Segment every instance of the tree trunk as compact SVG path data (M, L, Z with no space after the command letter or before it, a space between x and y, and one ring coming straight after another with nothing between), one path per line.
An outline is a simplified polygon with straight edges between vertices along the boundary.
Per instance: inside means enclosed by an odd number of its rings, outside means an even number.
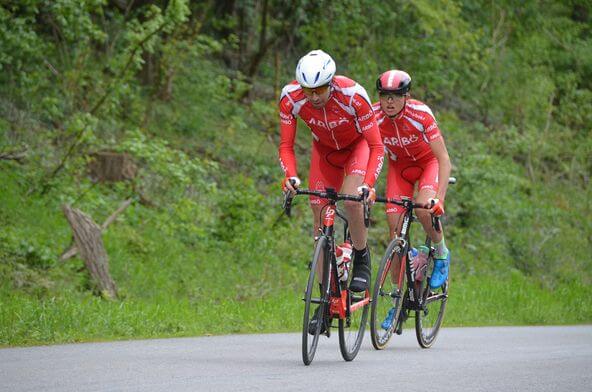
M105 231L108 226L115 221L118 215L122 213L134 200L130 198L121 203L121 204L116 211L112 213L100 227L100 231ZM78 248L77 248L76 244L72 244L66 251L64 251L60 257L60 261L65 261L70 258L75 256L78 252Z
M129 154L106 151L101 151L91 155L92 159L89 164L90 175L93 180L100 182L114 182L134 179L138 169L132 158Z
M63 210L66 217L73 230L75 242L78 249L87 269L102 295L109 299L115 299L117 296L117 289L115 283L109 273L109 263L108 256L105 250L101 236L101 229L90 217L78 210L73 208L68 205L64 205Z

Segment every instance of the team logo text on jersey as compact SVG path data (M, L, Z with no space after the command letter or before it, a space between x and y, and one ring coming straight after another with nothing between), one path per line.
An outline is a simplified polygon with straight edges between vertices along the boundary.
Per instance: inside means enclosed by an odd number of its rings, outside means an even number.
M375 171L374 175L375 179L377 179L381 171L384 161L384 157L380 157L379 159L379 163Z
M374 126L374 122L371 122L369 123L363 127L362 126L362 131L365 131L370 129Z
M330 121L326 123L322 120L316 119L312 117L306 122L310 125L314 125L323 128L327 129L327 125L329 126L329 130L335 128L340 125L349 123L349 121L344 117L340 117L339 120L335 121Z
M373 115L374 117L374 113L371 111L366 114L360 117L359 116L359 121L364 121L370 119Z
M418 136L414 134L413 134L408 137L401 137L399 142L399 138L395 137L384 137L383 141L384 145L401 146L406 146L416 142L420 139L419 138Z

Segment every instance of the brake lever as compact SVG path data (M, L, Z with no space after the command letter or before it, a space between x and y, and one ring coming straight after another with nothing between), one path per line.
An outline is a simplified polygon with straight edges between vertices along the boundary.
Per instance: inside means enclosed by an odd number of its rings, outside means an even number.
M289 217L291 217L291 209L293 197L292 193L288 190L286 190L284 194L284 198L283 207L285 214Z
M364 224L366 228L368 228L370 223L370 211L369 204L367 200L367 198L369 194L369 190L366 188L364 188L362 194L362 199L364 218Z
M433 216L432 219L432 224L435 231L439 233L442 231L440 219L438 216ZM430 207L431 208L435 205L435 201L433 200L431 200Z

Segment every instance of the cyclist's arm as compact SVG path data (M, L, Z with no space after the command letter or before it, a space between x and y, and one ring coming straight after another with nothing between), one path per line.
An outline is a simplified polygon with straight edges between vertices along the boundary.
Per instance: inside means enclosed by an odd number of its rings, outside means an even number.
M296 119L291 111L291 104L287 98L288 97L283 97L280 102L279 108L280 120L280 142L278 151L281 167L287 177L297 177L297 164L294 149L294 142L297 128Z
M447 189L448 181L449 176L450 178L451 166L451 162L449 156L443 137L441 135L430 143L430 147L435 156L438 161L439 168L438 173L438 189L435 197L443 202L444 202Z
M440 200L444 203L448 184L448 180L451 170L451 164L449 156L443 137L431 110L427 109L430 111L426 113L424 125L426 139L428 142L430 147L438 162L439 167L438 174L438 189L435 198Z
M363 98L356 95L353 102L356 109L358 122L361 131L368 144L370 151L368 163L364 182L371 187L373 187L379 175L382 168L384 156L384 145L383 145L379 129L370 103Z

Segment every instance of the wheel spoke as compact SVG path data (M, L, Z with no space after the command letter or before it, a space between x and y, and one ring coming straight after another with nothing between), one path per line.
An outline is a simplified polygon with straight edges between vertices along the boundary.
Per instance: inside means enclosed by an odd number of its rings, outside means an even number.
M371 311L371 334L373 346L377 349L384 349L395 332L397 326L403 304L401 293L401 288L398 283L404 269L401 265L398 254L394 253L394 249L398 244L395 242L391 242L379 266L374 284L374 292Z

